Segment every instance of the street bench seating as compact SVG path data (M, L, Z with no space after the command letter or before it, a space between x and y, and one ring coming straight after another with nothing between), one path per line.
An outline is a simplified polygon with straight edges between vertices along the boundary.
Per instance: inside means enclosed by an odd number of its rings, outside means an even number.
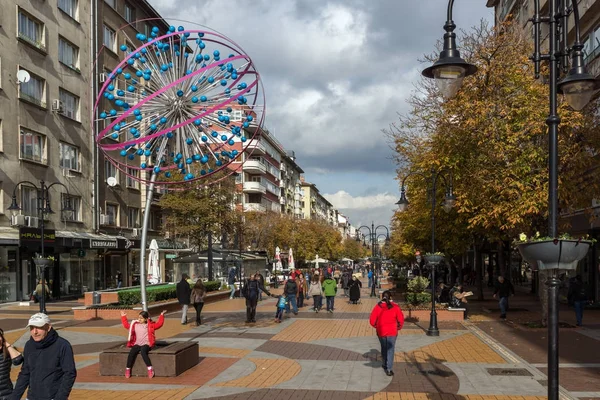
M169 342L157 341L156 346L150 351L149 355L155 372L155 376L160 377L174 377L179 375L198 364L200 360L198 343L193 341L177 342ZM125 372L127 358L130 350L124 343L120 345L107 349L100 353L99 362L99 371L101 376L124 376ZM136 361L132 370L132 376L138 376L147 377L147 368L140 354L138 354Z

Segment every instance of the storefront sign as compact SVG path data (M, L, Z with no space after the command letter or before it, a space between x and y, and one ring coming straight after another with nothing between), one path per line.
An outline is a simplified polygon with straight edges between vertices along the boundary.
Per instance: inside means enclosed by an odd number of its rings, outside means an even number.
M37 228L25 227L19 227L19 246L37 245L41 244L41 229ZM49 229L44 229L44 244L54 244L56 239L55 230Z
M115 240L100 240L90 239L90 248L112 248L116 249L117 247L117 241Z

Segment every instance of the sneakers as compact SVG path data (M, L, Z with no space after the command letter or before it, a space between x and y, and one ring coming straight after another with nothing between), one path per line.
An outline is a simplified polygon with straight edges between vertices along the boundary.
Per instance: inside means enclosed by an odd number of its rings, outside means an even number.
M391 370L386 370L386 372L385 372L387 376L393 376L394 374L395 373Z
M125 373L125 378L127 378L127 379L131 377L131 370L130 368L126 368Z
M151 367L149 367L148 370L148 378L153 378L155 376L154 369Z

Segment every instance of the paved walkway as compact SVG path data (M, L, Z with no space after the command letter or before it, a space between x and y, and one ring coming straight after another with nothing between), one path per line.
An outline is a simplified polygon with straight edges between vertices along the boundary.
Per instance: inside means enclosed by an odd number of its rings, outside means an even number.
M369 298L365 287L361 305L350 305L341 294L336 299L336 309L333 314L322 312L317 314L305 307L297 314L279 324L273 321L276 300L269 298L259 304L256 324L245 324L245 305L242 299L227 300L206 305L201 327L181 326L178 313L169 314L165 326L157 332L157 339L198 342L201 363L176 378L108 377L99 375L98 357L102 350L124 342L126 333L118 321L74 321L69 309L58 303L47 306L54 324L60 335L72 342L78 369L78 377L70 399L103 399L126 398L163 399L445 399L546 399L545 329L530 329L521 322L521 312L531 319L536 312L524 296L521 306L517 297L511 307L525 311L509 312L508 322L499 321L494 313L495 301L473 304L473 319L464 323L440 322L440 337L425 336L428 320L406 324L397 341L393 377L386 376L382 370L378 341L367 320L376 299ZM564 398L600 399L600 365L598 328L590 326L583 329L561 328L561 382ZM8 339L20 348L29 337L24 327L28 315L37 311L10 306L0 308L0 327L4 329ZM585 318L591 321L597 316L590 312ZM19 372L16 368L12 373L13 380Z

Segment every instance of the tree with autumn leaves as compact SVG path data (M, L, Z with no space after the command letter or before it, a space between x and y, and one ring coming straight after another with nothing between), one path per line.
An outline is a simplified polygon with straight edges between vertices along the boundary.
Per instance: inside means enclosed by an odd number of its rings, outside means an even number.
M464 79L463 85L456 97L444 101L432 80L423 79L409 99L411 110L385 132L392 138L397 157L399 181L410 172L417 171L427 174L431 168L444 169L452 173L457 207L448 215L437 206L436 225L437 249L451 255L463 254L471 245L487 241L505 243L522 232L530 235L536 232L546 234L548 207L548 145L546 120L548 112L548 86L543 83L547 71L542 71L543 81L534 79L533 66L528 57L532 52L532 46L519 27L507 23L491 29L484 22L461 38L463 57L478 67L477 73ZM599 192L598 180L588 174L598 166L596 155L600 149L600 132L598 122L590 110L598 104L592 104L581 112L574 111L560 98L559 103L559 208L564 211L588 207ZM403 251L417 249L428 250L430 235L430 210L426 180L407 180L407 196L411 204L408 212L395 214L393 224L392 248L396 257L401 258ZM442 200L444 184L438 184L438 202Z

